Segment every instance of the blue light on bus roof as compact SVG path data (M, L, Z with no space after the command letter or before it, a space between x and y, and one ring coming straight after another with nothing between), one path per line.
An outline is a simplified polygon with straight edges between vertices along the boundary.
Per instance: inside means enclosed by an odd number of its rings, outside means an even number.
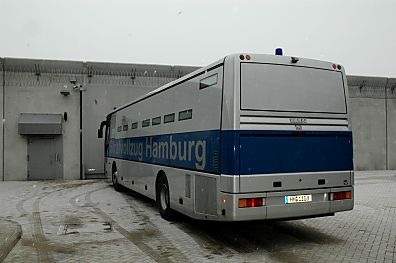
M276 48L275 51L275 55L279 55L282 56L283 55L283 51L282 48Z

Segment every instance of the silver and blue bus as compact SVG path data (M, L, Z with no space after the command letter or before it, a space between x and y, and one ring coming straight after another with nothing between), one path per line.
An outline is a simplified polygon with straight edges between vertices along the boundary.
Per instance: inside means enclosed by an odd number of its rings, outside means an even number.
M230 55L163 86L110 112L98 131L98 136L102 138L105 127L105 172L112 180L115 189L129 188L156 201L163 219L169 219L175 210L196 219L207 220L232 221L274 219L292 219L333 215L337 212L354 209L354 176L351 122L347 83L344 68L338 64L309 59L279 55L247 54Z

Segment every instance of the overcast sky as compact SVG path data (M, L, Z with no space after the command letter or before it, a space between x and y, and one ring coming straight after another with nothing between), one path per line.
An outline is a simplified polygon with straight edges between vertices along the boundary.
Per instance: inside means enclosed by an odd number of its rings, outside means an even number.
M276 47L282 47L285 54L329 61L343 64L350 75L363 75L396 77L396 0L326 0L199 0L92 0L0 0L0 57L15 57L93 61L204 66L228 54L244 52L273 54Z

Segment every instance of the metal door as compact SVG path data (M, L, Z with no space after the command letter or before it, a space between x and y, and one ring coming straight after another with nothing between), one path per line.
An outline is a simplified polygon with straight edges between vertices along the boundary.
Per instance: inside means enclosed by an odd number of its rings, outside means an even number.
M28 180L49 180L62 179L63 175L63 169L62 152L61 136L55 137L28 137Z

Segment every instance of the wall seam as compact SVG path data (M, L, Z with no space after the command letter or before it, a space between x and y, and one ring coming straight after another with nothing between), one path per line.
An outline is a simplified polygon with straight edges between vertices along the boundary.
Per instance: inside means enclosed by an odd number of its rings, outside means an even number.
M2 181L5 181L5 166L4 168L5 162L4 163L5 157L5 155L4 157L5 151L5 107L5 59L1 59L2 75L2 119L2 150L2 161L1 159L2 165Z
M386 161L385 165L385 169L388 170L388 99L387 92L388 88L389 78L387 78L385 86L385 161Z
M83 104L83 88L85 88L85 77L88 71L87 64L88 63L83 62L83 71L81 75L81 82L80 82L83 86L79 88L80 110L79 114L80 116L80 180L85 180L85 172L83 146L84 148L83 139L83 114L84 116L83 109L84 111Z

